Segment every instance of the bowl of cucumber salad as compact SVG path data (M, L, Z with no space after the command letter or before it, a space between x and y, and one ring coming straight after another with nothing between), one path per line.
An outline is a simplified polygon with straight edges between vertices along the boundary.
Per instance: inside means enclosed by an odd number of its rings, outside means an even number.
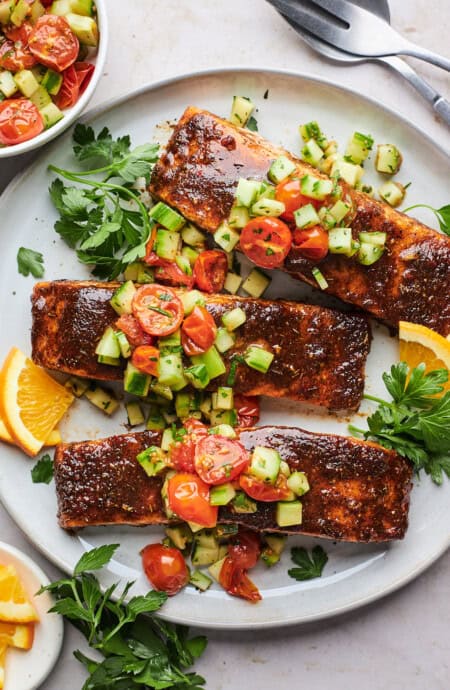
M91 98L102 73L106 55L107 41L107 20L104 0L0 0L0 159L30 151L41 146L57 136L77 119Z

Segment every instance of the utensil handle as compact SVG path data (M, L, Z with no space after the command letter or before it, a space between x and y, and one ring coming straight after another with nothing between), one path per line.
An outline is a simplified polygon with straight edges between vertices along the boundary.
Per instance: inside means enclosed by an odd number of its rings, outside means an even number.
M401 50L401 54L408 55L421 59L450 72L450 59L428 50L410 42L408 42L405 48Z
M428 101L446 124L450 126L450 102L443 97L439 92L417 73L416 71L400 58L396 57L386 57L380 59L406 79L420 95Z

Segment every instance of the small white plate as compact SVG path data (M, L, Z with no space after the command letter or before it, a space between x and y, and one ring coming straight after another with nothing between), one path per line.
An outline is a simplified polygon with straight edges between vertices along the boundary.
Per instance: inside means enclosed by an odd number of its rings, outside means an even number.
M41 586L49 584L49 579L36 563L19 550L3 542L0 542L0 564L15 566L23 585L34 605L39 617L39 623L36 623L34 643L31 649L27 651L18 650L11 648L7 651L4 690L34 690L40 686L55 666L61 649L63 637L63 620L61 616L48 613L53 603L52 597L47 593L38 596L34 596Z

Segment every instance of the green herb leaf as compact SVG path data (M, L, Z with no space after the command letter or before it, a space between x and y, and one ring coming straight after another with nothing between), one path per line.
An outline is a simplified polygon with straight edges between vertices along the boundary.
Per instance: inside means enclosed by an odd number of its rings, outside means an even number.
M49 454L46 454L40 458L34 466L31 471L31 475L33 483L42 483L49 484L53 478L54 474L54 470L53 461Z
M254 116L250 116L250 117L247 123L246 128L250 130L250 131L254 131L257 132L258 130L258 126L256 118Z
M91 159L98 159L107 164L111 164L115 161L120 159L129 152L130 144L130 137L126 136L113 140L108 128L103 128L96 138L93 128L85 125L79 124L75 126L73 137L74 145L73 149L76 157L79 161L85 161Z
M36 251L24 247L20 247L17 254L17 258L18 270L20 274L27 276L31 273L36 278L41 278L44 274L44 264L43 255Z
M83 554L74 569L74 574L75 576L87 571L97 570L108 564L115 552L119 546L119 544L113 544L109 545L103 545Z
M304 547L294 547L291 551L291 557L293 562L300 567L288 569L288 574L293 578L300 581L310 580L321 576L324 568L328 560L328 556L322 547L317 545L312 550L310 555Z
M446 234L450 236L450 204L443 206L440 208L435 208L429 205L425 204L416 204L410 207L409 207L402 212L406 213L417 208L426 208L434 213L438 221L441 231Z

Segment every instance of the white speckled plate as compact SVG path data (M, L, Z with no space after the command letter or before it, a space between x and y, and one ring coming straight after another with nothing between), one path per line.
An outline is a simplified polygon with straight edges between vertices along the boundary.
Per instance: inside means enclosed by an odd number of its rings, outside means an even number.
M135 144L148 141L158 123L178 117L189 103L204 107L222 115L228 115L233 94L249 95L256 103L259 131L269 139L298 152L298 124L314 118L320 122L326 134L344 144L355 128L372 134L377 142L395 142L404 154L401 181L414 181L408 192L408 204L423 201L439 206L448 200L449 159L426 136L391 111L348 90L311 77L267 70L226 70L192 75L151 86L93 113L88 120L97 128L107 125L115 135L130 133ZM209 627L226 628L272 627L327 617L370 602L405 584L426 568L450 545L449 482L439 489L425 476L413 489L409 529L404 541L385 545L360 545L323 543L330 557L322 578L302 583L288 577L289 549L285 554L281 564L269 570L260 564L251 574L263 594L263 601L256 606L234 599L215 587L202 595L189 587L166 604L162 613L166 619ZM29 297L34 280L17 275L16 254L20 245L42 250L45 256L46 278L88 278L87 271L77 262L73 252L51 230L56 215L46 192L52 177L47 171L49 161L63 167L73 166L69 133L48 148L31 168L13 182L0 200L0 255L3 269L0 273L0 301L1 327L0 358L14 344L30 352L30 318ZM53 486L31 484L30 460L13 448L3 447L0 468L0 497L11 515L41 551L64 570L70 571L84 550L103 543L120 542L120 548L101 579L105 585L118 578L136 580L133 592L144 592L149 588L140 568L139 549L150 541L159 539L161 532L153 528L113 528L89 529L74 536L63 532L56 523L56 503ZM110 420L83 400L77 402L62 427L64 440L88 439L124 431L125 414L121 411ZM294 424L311 430L346 433L347 420L311 412L294 403L264 400L262 423ZM367 367L367 389L374 394L382 394L381 373L397 360L397 342L381 326L374 325L374 339ZM317 300L324 296L278 274L270 287L270 295ZM291 542L310 546L318 540L293 538ZM364 423L359 414L355 416L357 423ZM378 182L369 172L366 179Z

